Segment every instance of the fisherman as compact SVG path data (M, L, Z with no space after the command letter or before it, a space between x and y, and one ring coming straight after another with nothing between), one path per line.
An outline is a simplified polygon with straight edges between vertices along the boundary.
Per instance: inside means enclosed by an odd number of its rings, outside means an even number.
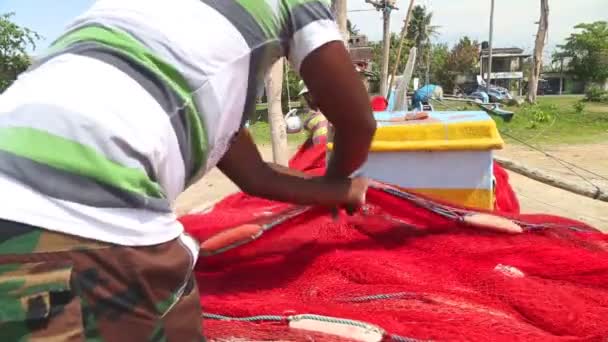
M431 99L439 99L439 100L443 99L443 90L441 86L432 84L428 84L415 91L412 100L412 108L420 110L424 110L423 106L428 104Z
M0 97L0 335L3 341L32 340L59 341L202 341L199 297L192 271L200 244L185 235L171 208L179 194L216 166L247 193L274 200L336 208L362 205L368 182L362 178L349 178L365 161L376 126L365 89L352 63L325 1L295 0L156 0L100 0L74 21L48 51ZM308 179L290 175L289 169L263 162L244 124L255 108L255 101L271 64L284 55L302 76L320 108L335 128L335 152L324 177Z
M327 142L329 126L329 122L320 110L319 106L316 101L303 82L300 82L301 90L299 94L305 104L305 113L302 118L303 120L303 126L308 134L307 143L314 145L326 144Z

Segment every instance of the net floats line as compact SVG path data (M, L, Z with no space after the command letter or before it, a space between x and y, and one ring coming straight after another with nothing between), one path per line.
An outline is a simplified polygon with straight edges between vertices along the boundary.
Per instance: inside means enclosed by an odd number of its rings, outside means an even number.
M236 317L204 312L201 318L224 321L247 322L253 323L270 322L286 322L290 328L343 337L356 341L367 342L380 342L388 338L393 341L398 342L423 342L423 340L416 339L388 333L383 329L375 325L365 322L354 320L311 314L304 314L287 316L281 315L260 315L245 317Z

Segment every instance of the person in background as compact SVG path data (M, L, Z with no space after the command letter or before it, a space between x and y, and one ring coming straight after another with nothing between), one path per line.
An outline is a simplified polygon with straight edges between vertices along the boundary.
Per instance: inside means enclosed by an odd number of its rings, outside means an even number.
M329 129L329 122L320 110L319 106L310 92L303 82L300 82L301 92L300 90L299 96L305 101L305 112L302 116L303 127L308 134L308 143L315 145L327 144Z
M200 244L185 234L172 209L178 195L216 166L246 193L278 201L349 209L364 204L368 180L349 176L365 162L376 126L364 86L353 66L326 1L296 0L99 0L70 24L63 35L0 97L0 335L3 341L203 341L199 296L193 271ZM335 129L335 148L324 177L298 177L287 168L264 162L244 124L253 112L269 68L280 58L285 56L307 84L317 104Z
M430 84L422 87L415 91L412 100L412 108L414 109L423 110L423 106L429 103L430 99L439 99L439 100L443 99L443 90L441 86L437 85Z

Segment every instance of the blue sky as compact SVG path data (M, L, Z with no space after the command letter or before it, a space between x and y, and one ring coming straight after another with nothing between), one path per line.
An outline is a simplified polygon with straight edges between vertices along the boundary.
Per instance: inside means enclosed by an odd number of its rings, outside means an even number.
M440 35L434 40L451 44L465 34L477 40L487 39L489 22L488 16L490 0L416 0L417 4L426 5L434 14L434 24L441 26ZM39 43L41 47L47 45L60 34L65 24L92 4L95 0L0 0L0 13L16 12L16 21L42 34L46 39ZM533 48L536 27L535 23L539 16L539 0L496 0L495 37L495 46L500 47L518 46L529 51ZM608 20L608 0L550 0L551 11L548 52L567 37L576 23L603 20ZM381 28L380 14L374 11L367 12L350 12L349 17L359 28L373 40L381 39ZM396 32L400 30L407 4L406 0L398 0L397 4L403 8L393 14L392 30ZM349 10L369 9L371 5L365 4L365 0L349 0Z
M452 44L465 34L480 41L488 39L489 29L490 0L416 0L416 4L424 5L434 14L433 19L434 24L441 26L439 30L440 34L435 40L441 42ZM495 0L495 19L494 42L496 47L520 47L528 51L533 50L535 35L537 27L534 23L540 18L540 0ZM582 22L591 22L601 20L608 20L608 0L549 0L550 10L550 24L547 50L551 51L571 33L575 25ZM382 14L375 12L351 12L348 17L364 32L374 40L380 39L382 30L380 18ZM393 31L397 31L401 28L409 2L405 0L397 0L397 4L402 8L394 14L391 22ZM348 0L349 10L364 9L371 7L363 0Z
M15 12L15 21L19 24L34 30L45 37L45 40L39 42L40 47L46 46L61 34L63 28L72 18L81 13L95 1L90 0L0 0L0 13Z

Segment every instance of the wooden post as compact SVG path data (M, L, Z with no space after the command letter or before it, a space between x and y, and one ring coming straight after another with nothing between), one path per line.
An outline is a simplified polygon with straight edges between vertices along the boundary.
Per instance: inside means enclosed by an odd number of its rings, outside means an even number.
M534 54L533 59L533 63L528 86L528 90L527 101L530 103L535 103L537 98L538 84L542 67L543 49L544 51L545 43L547 38L549 10L548 0L540 0L541 6L541 12L537 36L536 37Z
M397 59L393 69L389 83L388 89L392 88L398 69L401 59L402 51L405 39L407 35L407 32L411 18L411 16L414 6L415 0L411 0L409 6L404 23L401 34L400 41L397 54ZM390 99L390 92L387 96L387 99Z
M345 43L348 48L348 42L350 37L347 26L347 0L332 0L332 11L335 18L336 22L343 37Z
M380 95L387 97L391 89L387 89L388 85L388 75L390 48L391 33L390 32L390 23L391 7L386 6L382 9L383 13L383 44L381 73L380 84Z
M285 166L288 166L288 151L286 127L283 115L281 99L284 73L283 68L284 62L283 57L272 66L272 67L266 79L266 92L268 104L268 115L271 131L271 136L273 152L273 159L275 163Z
M566 180L557 178L538 169L532 168L512 160L502 157L494 156L495 161L497 162L506 169L551 186L555 187L583 196L605 202L608 202L608 190L597 187L593 187L576 183Z

